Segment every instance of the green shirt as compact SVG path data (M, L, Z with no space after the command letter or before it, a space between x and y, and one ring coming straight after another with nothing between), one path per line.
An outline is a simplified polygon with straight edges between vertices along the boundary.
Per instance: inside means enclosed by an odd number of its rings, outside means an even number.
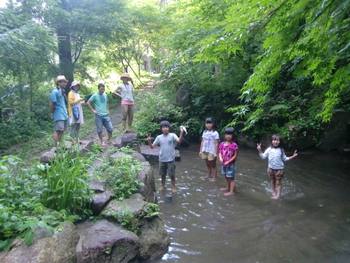
M107 108L108 101L108 97L104 92L102 95L99 93L95 93L90 97L89 101L94 104L94 109L99 112L98 113L99 116L106 116L108 115Z

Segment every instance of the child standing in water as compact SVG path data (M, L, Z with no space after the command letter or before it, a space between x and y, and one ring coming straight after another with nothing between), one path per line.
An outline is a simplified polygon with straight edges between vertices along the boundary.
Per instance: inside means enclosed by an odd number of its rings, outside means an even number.
M261 148L261 143L257 145L257 149L261 158L264 159L268 157L268 165L267 172L271 179L271 187L273 191L271 199L278 200L281 196L281 192L282 186L281 181L283 177L284 173L284 161L290 160L298 155L296 149L293 156L287 157L284 151L280 146L282 137L278 134L274 134L271 139L271 146L266 149L264 153L262 153ZM277 194L276 191L276 184L277 186Z
M203 159L205 160L206 166L207 175L202 178L210 178L212 174L212 179L209 181L215 181L217 176L216 159L217 159L218 149L218 145L219 135L217 131L215 131L215 122L214 118L210 117L209 117L205 119L205 125L206 129L203 133L200 147L199 156Z
M233 127L229 127L225 129L225 141L220 144L219 149L219 158L220 162L222 165L222 174L225 174L226 183L226 187L224 188L220 188L220 190L225 191L229 191L223 195L227 196L234 195L235 185L235 181L234 181L236 165L235 162L237 158L238 154L238 148L237 144L233 141L233 135L234 129Z
M180 138L174 133L170 133L170 123L165 120L160 122L160 127L162 134L157 136L154 142L155 143L151 143L151 134L148 135L147 140L151 149L153 149L156 145L160 146L159 155L159 174L161 178L162 187L158 189L160 191L165 189L166 176L167 174L171 178L172 190L173 193L177 192L175 185L175 142L182 142L184 129L183 126L180 126Z

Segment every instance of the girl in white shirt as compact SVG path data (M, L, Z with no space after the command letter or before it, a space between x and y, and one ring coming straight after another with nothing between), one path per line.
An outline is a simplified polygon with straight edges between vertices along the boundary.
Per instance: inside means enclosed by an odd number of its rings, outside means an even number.
M268 157L268 165L267 172L271 179L272 196L271 199L278 200L281 196L281 192L282 186L281 181L283 177L284 173L284 161L288 161L298 155L296 149L293 156L287 157L284 151L280 146L282 137L278 134L274 134L271 139L271 143L270 147L266 149L264 153L262 152L261 147L261 143L257 143L257 149L261 158L264 159ZM276 191L276 185L277 187L277 194Z

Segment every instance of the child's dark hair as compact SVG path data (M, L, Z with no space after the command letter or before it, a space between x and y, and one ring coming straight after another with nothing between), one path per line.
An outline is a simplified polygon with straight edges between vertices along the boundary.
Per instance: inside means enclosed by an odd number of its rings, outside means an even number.
M164 126L169 127L170 129L171 125L167 120L164 120L160 122L160 128L162 128Z
M282 141L282 136L278 134L273 134L271 138L270 147L271 147L275 148L274 147L272 143L273 140L277 139L281 142L280 143L278 147L279 148L281 149L281 155L282 157L284 153L284 149L281 147Z
M214 131L216 127L216 123L214 118L212 117L207 117L205 120L205 124L208 123L213 123L213 129Z
M98 90L100 87L104 87L106 86L102 83L101 83L99 84L98 85Z

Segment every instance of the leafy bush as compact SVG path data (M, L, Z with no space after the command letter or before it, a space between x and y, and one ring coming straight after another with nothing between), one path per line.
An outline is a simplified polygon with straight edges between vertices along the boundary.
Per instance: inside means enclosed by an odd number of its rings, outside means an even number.
M136 130L141 137L146 137L148 133L153 133L159 130L159 125L160 121L164 120L168 120L173 126L177 126L177 122L184 118L184 114L182 108L173 104L168 98L161 94L157 94L153 92L143 92L142 97L138 95L138 102L139 108L135 114L135 120L133 125Z
M34 231L37 227L41 227L53 233L55 226L64 221L76 221L80 216L69 214L66 210L56 211L45 207L40 201L40 194L47 186L41 177L42 171L35 166L28 169L24 168L25 163L19 158L15 156L4 156L0 161L0 198L1 202L0 207L0 250L6 248L12 243L15 238L23 238L28 246L34 239Z
M134 193L138 192L139 188L142 184L142 182L138 180L137 175L142 169L142 168L139 162L131 156L126 156L110 162L106 162L101 165L100 168L94 172L98 175L103 175L107 180L107 182L111 187L114 193L113 197L116 199L121 200L128 198Z
M47 207L59 211L64 209L71 213L81 214L87 207L90 195L89 194L87 168L84 160L77 155L74 159L69 151L65 154L57 154L54 160L50 165L40 166L42 168L45 187L41 194L41 202ZM77 150L75 154L79 154Z

